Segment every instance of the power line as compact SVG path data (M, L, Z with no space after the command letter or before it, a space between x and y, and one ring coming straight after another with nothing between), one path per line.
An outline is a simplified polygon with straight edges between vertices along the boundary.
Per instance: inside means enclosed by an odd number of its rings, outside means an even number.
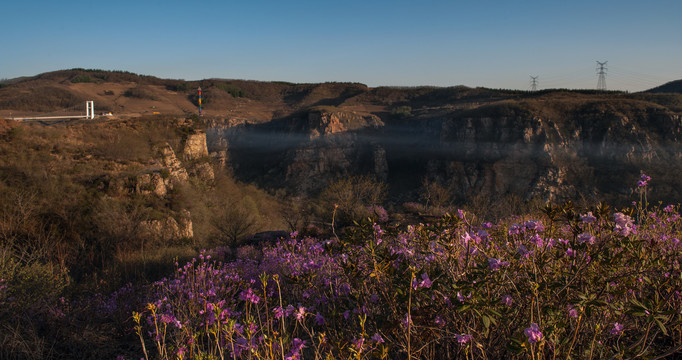
M597 86L597 90L605 91L606 89L606 72L607 68L605 67L608 61L602 62L597 61L598 67L597 66L598 81Z
M608 72L610 87L613 90L641 91L653 88L674 80L654 74L646 74L630 69L617 66L613 66L607 67L607 61L601 62L597 61L596 74L598 77L597 89L601 91L607 90L606 81L606 76ZM548 72L543 74L542 89L559 89L563 88L586 89L593 89L593 75L589 75L590 71L589 65L581 68L568 69L563 72ZM540 89L539 77L531 75L525 89L532 90Z
M531 91L537 91L537 80L539 76L530 76L531 80L531 86L530 84Z

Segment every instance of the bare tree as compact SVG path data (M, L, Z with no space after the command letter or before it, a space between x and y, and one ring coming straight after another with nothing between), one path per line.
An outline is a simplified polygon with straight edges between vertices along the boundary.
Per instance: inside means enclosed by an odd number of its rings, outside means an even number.
M310 222L311 218L311 209L301 198L293 198L286 201L286 205L282 207L281 216L284 221L285 221L291 232L300 230Z
M210 221L214 228L216 229L220 236L228 240L228 244L233 246L238 244L238 241L257 227L258 221L258 211L253 200L247 196L238 201L228 202L219 209Z
M421 191L421 197L427 207L433 207L437 208L444 207L450 205L452 198L450 190L446 187L440 184L436 181L430 181L425 177L422 182Z
M367 209L368 206L381 204L385 198L387 191L386 185L380 181L376 181L366 176L353 176L340 179L330 184L319 196L321 211L326 219L332 219L331 212L336 208L336 221L343 225L351 224L355 220L359 220L364 217L371 215Z

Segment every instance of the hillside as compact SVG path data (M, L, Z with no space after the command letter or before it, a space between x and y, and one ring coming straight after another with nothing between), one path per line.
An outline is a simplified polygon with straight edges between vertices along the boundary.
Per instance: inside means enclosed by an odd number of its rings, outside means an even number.
M117 119L151 114L185 116L197 113L197 87L201 87L208 148L213 153L225 153L229 168L237 179L274 191L282 190L291 195L316 195L335 179L363 175L387 183L392 202L417 201L425 183L444 187L450 195L448 202L461 203L496 198L517 197L525 202L534 199L561 201L571 199L603 197L625 201L631 196L633 180L643 171L654 174L660 183L651 190L655 198L682 201L681 185L674 173L679 171L682 101L682 94L650 92L630 94L617 92L550 90L533 92L462 87L371 88L357 83L301 84L215 79L196 81L170 80L121 72L76 69L43 74L14 81L0 88L0 116L56 112L94 99L97 111L111 111Z
M678 80L676 81L672 81L657 87L656 87L646 91L648 92L653 93L678 93L678 94L682 93L682 80Z

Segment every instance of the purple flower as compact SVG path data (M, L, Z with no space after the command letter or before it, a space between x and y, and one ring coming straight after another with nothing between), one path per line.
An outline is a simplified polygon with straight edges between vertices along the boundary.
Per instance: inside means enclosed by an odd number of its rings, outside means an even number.
M582 222L588 224L590 224L596 221L596 217L593 216L592 212L588 212L587 214L583 215L580 216Z
M581 245L583 243L594 244L596 239L593 235L586 233L582 233L578 235L578 241Z
M463 241L464 245L467 245L472 238L469 232L465 232L462 236L461 234L461 238Z
M383 343L385 342L381 335L379 333L375 333L371 338L371 340L377 343Z
M508 295L504 295L501 300L501 304L505 305L506 306L511 306L513 302L511 295L507 294Z
M241 300L250 302L254 304L255 304L259 303L260 299L252 290L253 289L249 288L245 291L242 291L239 296Z
M305 317L306 313L306 308L302 306L299 305L298 309L294 312L294 318L299 321L300 321Z
M509 229L508 232L509 235L513 235L522 233L522 232L526 229L521 226L517 224L512 224Z
M294 352L299 353L302 349L306 347L305 345L306 341L298 338L294 338L292 341L292 345L291 352Z
M652 178L643 173L640 177L640 179L638 182L638 187L644 187L648 185L648 181L652 180L650 179Z
M613 327L610 331L609 333L613 335L620 335L623 331L625 326L617 322L616 321L613 325Z
M419 280L415 278L412 283L413 289L424 288L430 288L432 285L432 281L429 279L428 274L424 273L421 276L422 280L420 282Z
M469 342L473 339L472 335L468 334L455 334L455 338L457 342L461 344L465 344Z
M433 283L429 278L429 274L425 273L423 273L422 276L422 280L419 284L419 288L420 287L430 288Z
M568 313L570 317L574 318L578 318L578 310L575 306L571 305L568 305Z
M180 329L182 328L182 325L178 319L173 316L165 314L162 314L160 318L161 321L166 324L171 324Z
M533 251L529 251L526 247L525 245L521 244L517 250L518 253L523 257L527 259L533 256Z
M322 326L326 323L326 321L322 315L318 312L315 317L315 321L317 325Z
M410 314L405 314L405 318L400 322L404 325L402 326L408 327L412 322Z
M439 327L441 327L445 325L445 320L439 315L437 315L434 320L434 323Z
M277 320L278 319L284 316L284 310L282 307L278 306L273 309L274 316Z
M497 271L501 268L504 267L509 266L509 262L493 258L488 258L488 260L489 268L493 271Z
M361 339L354 339L352 340L353 346L357 349L355 350L361 351L363 347L365 341L364 337L359 338Z
M530 242L534 244L535 246L539 248L543 246L544 242L544 240L540 235L536 234L530 238Z
M628 236L633 229L633 222L631 217L619 212L619 213L614 214L614 218L616 225L614 229L619 235L624 236Z
M298 338L293 338L292 343L290 351L288 355L285 359L290 360L296 360L301 359L300 352L301 354L302 349L306 347L305 345L306 341Z
M540 331L539 326L535 323L531 323L530 327L525 329L524 332L528 339L528 342L532 344L542 340L543 336L542 332Z
M568 257L575 256L576 254L576 253L573 249L569 248L566 251L566 256L570 256Z
M543 232L545 228L544 227L541 221L537 220L530 220L523 223L527 230L534 230L538 232Z
M174 320L174 318L173 317L166 314L161 314L160 318L161 322L165 323L166 324L172 323Z

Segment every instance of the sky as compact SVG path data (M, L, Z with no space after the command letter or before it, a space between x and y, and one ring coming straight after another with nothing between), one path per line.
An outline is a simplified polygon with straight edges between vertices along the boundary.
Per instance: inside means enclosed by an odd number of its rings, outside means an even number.
M607 61L606 85L609 90L640 91L682 78L682 0L595 0L591 1L527 0L418 0L272 1L268 0L214 1L137 0L133 1L47 1L3 1L0 7L0 79L37 75L44 72L74 68L121 70L164 78L192 80L215 78L307 83L330 82L358 82L371 86L467 86L529 90L532 76L538 76L537 88L567 88L592 89L597 87L597 61Z

